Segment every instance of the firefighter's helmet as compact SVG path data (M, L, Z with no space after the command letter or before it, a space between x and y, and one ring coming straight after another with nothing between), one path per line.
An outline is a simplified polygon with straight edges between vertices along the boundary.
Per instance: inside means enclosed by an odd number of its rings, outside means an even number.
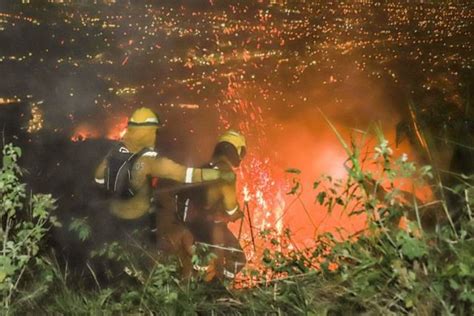
M216 147L215 154L220 153L218 154L223 154L228 157L234 166L238 166L246 154L246 140L244 136L240 133L234 130L228 130L222 134L218 139L218 143Z
M218 141L219 143L223 142L227 142L231 144L236 148L237 152L242 159L245 154L246 148L246 140L244 136L238 132L234 130L228 130L222 134L219 138Z
M153 111L148 108L143 107L134 111L134 112L129 119L127 130L123 136L122 140L125 145L131 152L136 153L145 148L154 148L158 129L160 124L158 117Z
M128 126L131 127L159 127L160 123L158 116L150 109L145 107L143 107L134 111L128 122Z

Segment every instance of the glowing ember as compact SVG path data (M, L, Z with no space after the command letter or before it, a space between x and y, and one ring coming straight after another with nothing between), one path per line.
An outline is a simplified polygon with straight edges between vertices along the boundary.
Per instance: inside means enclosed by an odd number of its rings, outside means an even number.
M33 103L31 106L31 114L32 116L28 124L28 128L27 129L28 133L33 133L37 132L42 129L43 125L43 113L39 106L39 105L43 103L42 101L41 101L37 103Z
M5 105L14 103L18 103L22 101L21 100L17 98L5 98L1 97L0 100L0 105Z

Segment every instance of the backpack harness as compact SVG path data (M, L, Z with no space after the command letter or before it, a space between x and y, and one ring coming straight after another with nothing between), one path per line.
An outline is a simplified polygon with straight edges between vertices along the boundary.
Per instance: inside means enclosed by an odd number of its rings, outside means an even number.
M120 198L125 199L133 197L136 193L131 185L132 175L132 170L135 162L144 155L156 157L156 152L150 148L145 148L136 153L131 153L121 142L110 151L106 158L107 163L105 171L105 189L114 196Z

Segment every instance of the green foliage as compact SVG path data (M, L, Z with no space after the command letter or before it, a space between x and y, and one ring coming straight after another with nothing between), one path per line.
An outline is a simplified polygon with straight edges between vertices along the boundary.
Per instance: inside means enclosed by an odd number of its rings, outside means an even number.
M420 207L424 207L424 216L432 216L443 207L441 202L426 207L413 193L401 190L397 184L402 179L406 179L415 187L428 183L433 177L431 168L427 166L419 168L405 156L395 159L388 143L379 135L379 144L375 147L374 156L368 162L361 159L358 148L345 147L350 155L347 180L343 181L325 177L315 183L316 203L325 206L330 213L337 207L353 216L364 214L367 218L367 229L351 239L339 240L329 233L318 236L315 247L285 252L286 246L266 249L263 256L265 290L271 291L277 286L285 289L285 293L275 293L272 303L277 304L279 295L294 296L305 302L312 302L311 309L331 313L342 314L348 312L390 315L407 314L430 315L436 313L462 315L472 314L473 294L474 223L471 215L472 201L469 193L472 189L468 182L455 190L465 193L463 220L456 231L441 222L438 230L424 230ZM323 299L314 296L326 290L331 291L333 297ZM407 226L402 229L398 223L402 217L406 218ZM308 295L309 284L320 284ZM305 293L297 292L300 287L305 288ZM371 166L370 172L363 168L367 165Z
M330 214L336 210L351 216L364 216L367 220L366 229L348 237L327 232L317 235L313 247L299 248L294 244L292 234L287 228L281 236L273 228L262 231L258 237L269 246L263 251L258 269L245 269L244 274L250 281L251 287L242 289L233 288L231 284L207 284L199 276L182 281L176 267L149 249L137 254L127 244L112 242L91 252L91 259L120 263L119 279L111 285L106 285L96 278L93 268L89 267L96 285L92 288L83 282L68 280L67 270L37 257L37 280L42 286L31 286L34 291L25 291L20 299L29 303L22 311L66 314L73 310L83 314L122 313L129 314L192 315L197 313L223 315L291 314L312 315L368 314L381 315L397 315L401 314L430 315L439 313L449 315L473 315L474 253L474 222L472 218L473 187L466 181L451 190L464 197L460 224L454 229L442 219L434 229L429 229L423 219L437 213L445 214L442 199L424 205L412 191L403 191L398 184L407 180L413 189L425 186L433 181L433 170L428 166L419 167L404 156L395 158L389 145L379 132L379 141L372 155L362 158L360 148L355 141L343 145L349 156L346 165L348 176L345 180L324 176L313 183L316 204L324 206ZM68 227L83 240L90 240L94 234L87 223L87 219L74 219ZM213 257L200 256L199 252L208 253L203 245L199 245L193 257L193 264L204 265ZM288 193L299 199L303 186L298 178L293 178L293 187ZM13 263L3 264L10 275L17 273L18 269L11 268L19 265L20 259ZM11 196L11 204L22 208L21 200ZM302 173L294 168L286 171L296 177ZM406 218L406 227L399 227L400 218ZM51 206L43 201L40 208L44 210ZM49 218L46 211L36 218ZM2 181L1 186L8 186L7 181ZM13 169L15 164L7 161ZM33 255L38 253L37 245Z
M83 241L88 240L91 234L91 228L89 224L87 222L87 217L85 218L73 218L70 224L69 225L69 230L77 233L80 240Z
M32 194L28 196L26 186L20 180L21 170L17 163L22 151L17 147L9 144L3 147L3 163L0 173L0 213L2 221L0 240L1 247L0 262L0 297L2 297L2 307L7 313L17 298L23 279L28 269L37 266L41 266L43 262L38 256L41 244L51 226L59 224L54 216L49 213L54 207L54 201L50 195Z
M425 241L419 238L412 237L406 231L400 230L396 236L396 241L401 253L405 256L410 260L419 259L428 254L428 247Z

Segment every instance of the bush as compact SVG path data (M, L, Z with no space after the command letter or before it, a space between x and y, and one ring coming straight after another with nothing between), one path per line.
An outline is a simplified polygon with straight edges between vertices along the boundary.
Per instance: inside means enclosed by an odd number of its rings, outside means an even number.
M54 201L50 195L36 194L27 193L26 185L20 181L20 177L22 173L17 161L21 155L21 150L8 143L3 149L3 163L0 172L0 208L1 222L0 241L1 245L0 262L0 296L2 300L2 308L4 312L9 312L14 304L20 298L19 293L27 270L43 264L42 259L38 256L42 242L51 226L58 225L55 217L50 215L50 211L54 209Z

